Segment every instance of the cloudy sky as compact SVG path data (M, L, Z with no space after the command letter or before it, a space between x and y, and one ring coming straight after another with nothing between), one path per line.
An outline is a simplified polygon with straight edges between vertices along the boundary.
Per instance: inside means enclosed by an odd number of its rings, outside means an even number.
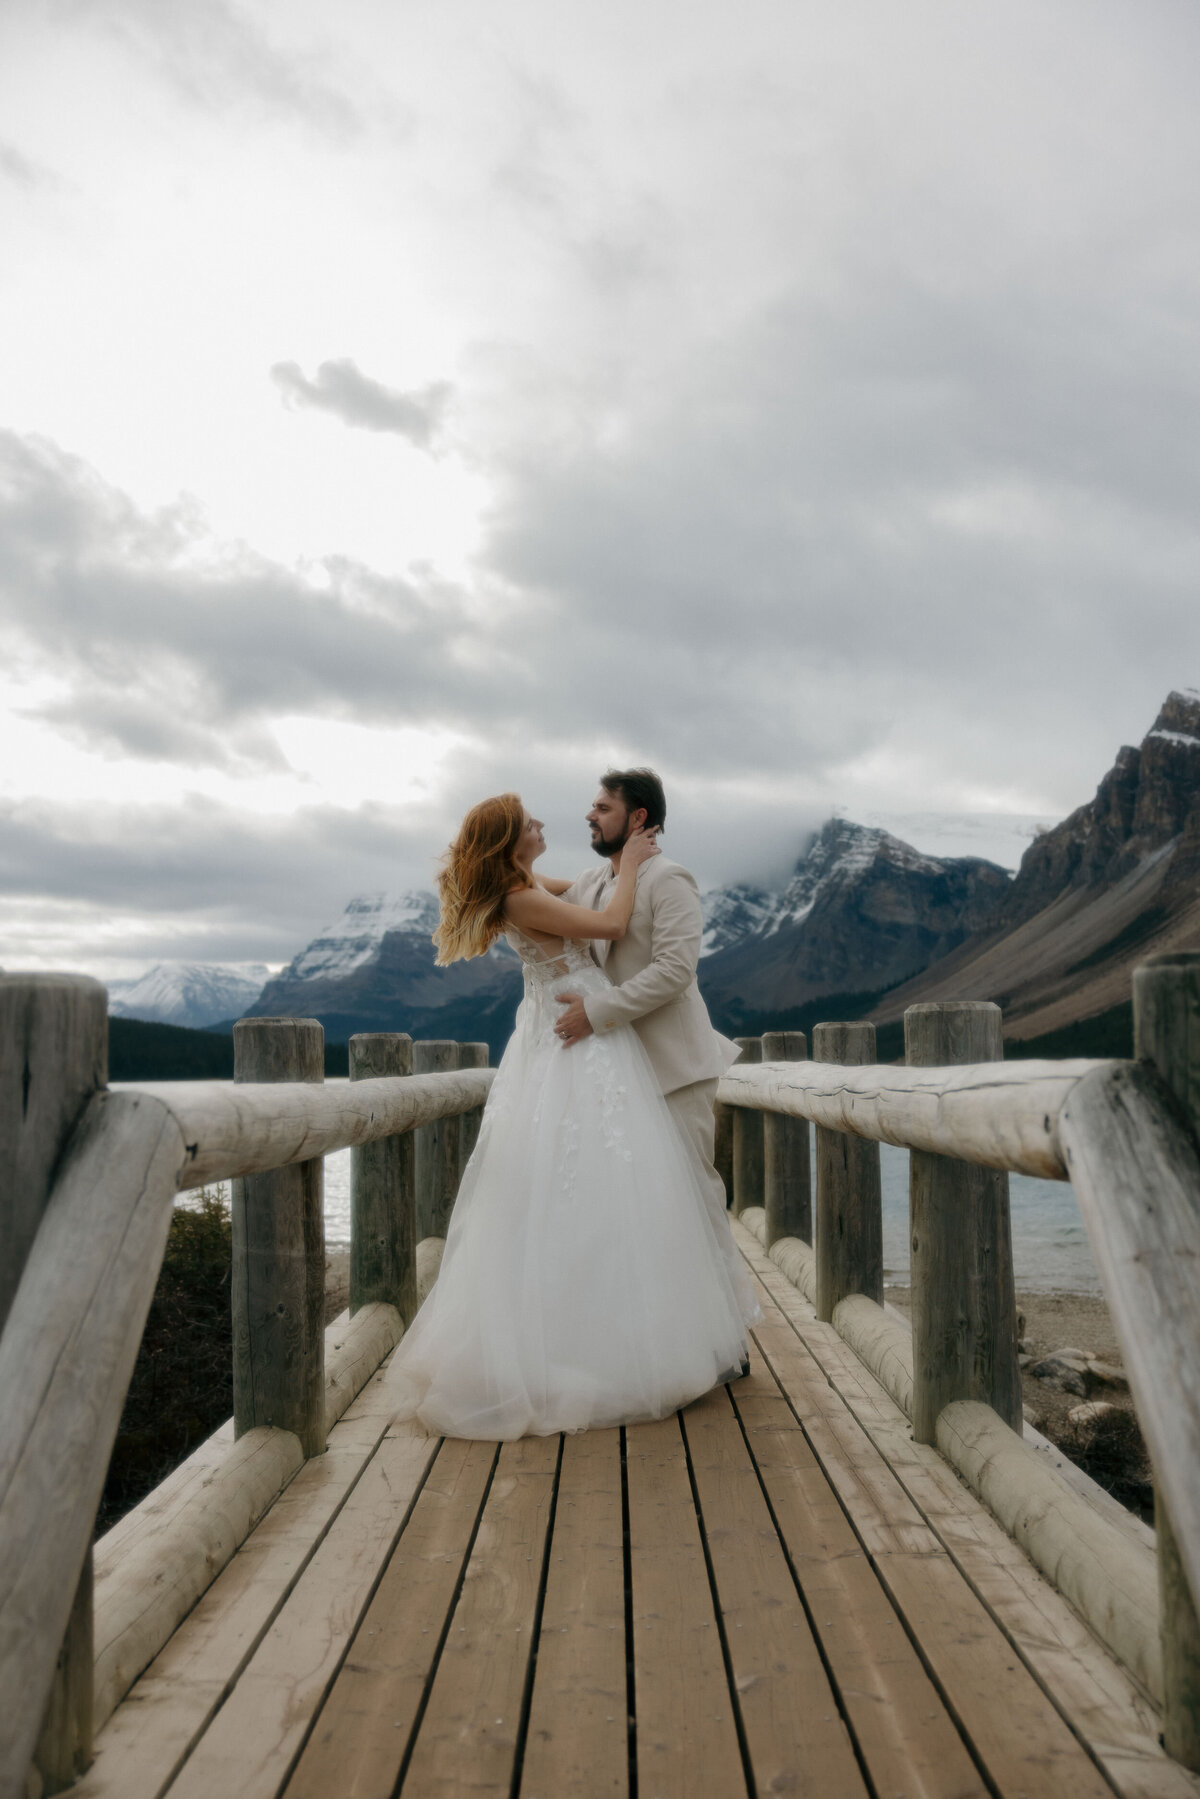
M0 23L0 964L126 973L162 957L285 960L356 891L429 884L434 858L471 800L514 785L551 828L549 867L572 873L587 859L580 815L606 762L651 761L669 782L670 848L708 883L776 871L829 812L912 821L909 835L949 842L947 817L1019 855L1020 820L1060 816L1090 796L1121 742L1141 740L1169 688L1200 684L1200 107L1200 11L1187 0L904 0L608 0L604 7L531 0L171 0L5 0Z

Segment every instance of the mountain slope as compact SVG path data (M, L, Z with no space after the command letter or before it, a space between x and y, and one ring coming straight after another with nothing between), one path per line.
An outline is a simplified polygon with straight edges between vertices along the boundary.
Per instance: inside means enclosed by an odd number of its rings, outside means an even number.
M1040 1036L1127 1004L1130 998L1132 969L1150 954L1200 946L1200 693L1190 691L1171 693L1140 748L1123 747L1093 799L1031 845L1005 901L990 924L912 980L890 992L872 1015L882 1023L899 1017L909 1003L950 998L991 998L1004 1008L1006 1035L1018 1041Z
M257 998L270 974L265 965L225 965L188 963L165 963L156 965L135 981L110 984L109 1011L112 1016L199 1029L241 1015Z
M1010 877L1002 868L978 858L936 858L922 854L885 831L837 818L828 821L799 861L788 885L770 907L761 907L759 928L701 962L700 985L721 1028L738 1030L748 1019L783 1015L824 994L878 993L926 966L986 923L1009 893Z
M502 940L484 957L438 969L431 934L437 922L437 900L432 893L412 892L394 897L377 894L351 899L342 918L325 928L257 997L246 1016L308 1016L321 1020L329 1042L344 1042L356 1031L407 1031L414 1037L488 1041L495 1059L510 1034L523 987L519 960Z

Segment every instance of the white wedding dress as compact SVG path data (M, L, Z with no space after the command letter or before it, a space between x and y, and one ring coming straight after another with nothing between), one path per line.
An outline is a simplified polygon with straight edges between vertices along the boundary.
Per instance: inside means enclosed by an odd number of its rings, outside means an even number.
M760 1315L752 1286L725 1219L713 1220L689 1155L634 1030L625 1026L565 1048L555 1034L558 991L593 992L611 985L581 944L566 941L556 952L510 927L506 936L524 963L525 994L486 1105L478 1143L462 1176L437 1281L395 1352L389 1373L400 1417L416 1417L431 1433L500 1441L664 1417L737 1371L745 1355L747 1327Z

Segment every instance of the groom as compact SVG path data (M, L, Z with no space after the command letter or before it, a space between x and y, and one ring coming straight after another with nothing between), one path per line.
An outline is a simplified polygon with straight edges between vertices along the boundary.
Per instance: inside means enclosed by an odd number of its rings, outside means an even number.
M737 1047L714 1030L695 978L703 930L697 881L681 866L658 854L639 866L633 912L624 937L615 942L597 940L594 952L614 986L603 993L559 995L565 1009L556 1028L565 1046L631 1023L649 1057L663 1096L694 1155L714 1222L724 1221L727 1201L723 1182L714 1165L715 1103L718 1079L738 1057ZM583 873L562 896L567 902L596 909L603 908L620 868L622 850L631 831L660 832L665 824L666 806L662 783L652 770L642 768L604 773L587 819L594 848L604 865Z

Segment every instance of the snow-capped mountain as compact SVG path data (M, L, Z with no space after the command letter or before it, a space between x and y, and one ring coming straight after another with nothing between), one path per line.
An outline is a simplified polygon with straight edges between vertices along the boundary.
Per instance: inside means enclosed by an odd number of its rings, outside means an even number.
M502 940L485 957L439 969L431 939L438 920L438 903L434 893L417 890L398 895L374 894L352 898L341 918L322 930L262 992L250 1009L251 1015L309 1016L322 1021L329 1042L345 1042L352 1033L364 1031L405 1031L416 1037L488 1041L496 1056L510 1033L522 987L519 961Z
M949 864L960 861L983 863L983 858L945 858L924 853L880 826L865 826L837 816L809 840L784 888L774 891L746 883L711 891L702 896L705 924L701 955L706 957L726 951L749 940L763 942L806 921L818 906L829 902L837 892L850 892L873 868L884 867L928 878L941 875Z
M711 890L701 896L704 925L700 954L702 958L732 947L746 938L762 934L770 925L777 913L781 895L755 885L742 883L731 887Z
M348 974L373 959L387 932L404 932L430 938L438 920L438 902L433 892L412 891L396 896L379 893L351 898L341 918L325 928L298 955L284 973L297 980L334 979Z
M864 826L842 818L834 818L823 828L797 866L763 935L772 936L786 927L802 925L822 899L838 889L852 888L877 863L927 876L940 875L945 865L940 859L925 855L883 829Z
M809 839L786 886L774 889L747 882L710 890L701 895L705 926L701 950L702 958L727 950L749 938L771 936L789 924L800 924L830 887L862 874L876 856L883 854L894 864L929 873L950 861L983 861L1014 873L1030 844L1058 823L1053 817L1026 814L870 813L859 825L836 818L847 830L831 840L822 833Z
M1124 750L1093 803L1051 830L1037 817L913 813L908 821L876 813L866 824L835 816L806 843L789 879L776 889L745 880L705 894L700 984L719 1026L726 1030L761 1029L765 1019L785 1021L824 997L869 1003L935 965L943 965L948 996L1011 995L1013 987L990 977L968 990L958 972L963 961L1068 890L1112 888L1116 905L1127 881L1144 881L1151 854L1170 870L1170 907L1192 905L1200 880L1200 694L1172 694L1140 750ZM332 1042L368 1030L405 1030L417 1037L487 1039L497 1055L511 1029L522 986L517 960L501 941L488 956L438 969L431 941L438 908L432 892L359 896L246 1009L253 1015L286 1014L320 1017ZM1071 914L1062 918L1065 962L1086 969L1100 956L1099 938L1082 941ZM1020 940L1004 982L1027 977ZM986 844L996 855L942 853ZM1098 933L1111 903L1093 909ZM1114 966L1113 980L1127 980L1127 969Z
M726 907L720 894L709 896L710 914L720 923L729 910L737 927L744 927L753 912L754 926L734 932L701 963L700 985L720 1026L736 1030L744 1021L787 1013L823 995L856 995L882 991L950 950L988 922L1012 886L1007 871L978 857L940 858L923 853L884 830L833 817L811 841L782 892L773 896L754 889L751 905Z
M158 963L135 981L112 982L109 986L109 1010L112 1015L199 1029L238 1017L255 1001L271 973L264 964L226 964L180 963Z

